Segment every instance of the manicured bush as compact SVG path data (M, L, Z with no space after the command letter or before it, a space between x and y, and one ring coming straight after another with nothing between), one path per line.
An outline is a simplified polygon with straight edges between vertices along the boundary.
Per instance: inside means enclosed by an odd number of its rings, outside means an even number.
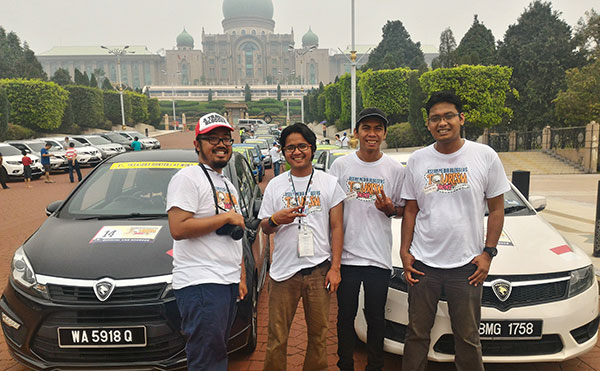
M145 95L128 91L124 93L128 96L131 103L131 117L133 124L142 123L146 123L148 120L148 99Z
M422 144L421 139L414 131L409 122L405 122L392 125L388 128L386 140L389 148L399 148L419 146Z
M391 122L397 122L404 121L408 118L409 96L408 79L410 74L413 70L406 68L398 68L390 70L381 70L375 71L369 70L363 73L358 84L360 88L364 107L377 107L386 113Z
M112 125L121 125L122 121L121 114L121 109L119 92L112 90L103 90L104 104L104 108L105 118L110 121L111 121ZM123 99L125 115L125 120L126 124L132 124L131 114L132 108L130 99L128 94L123 94Z
M15 140L28 139L34 137L34 131L28 128L19 125L9 124L8 125L7 129L3 135L0 135L0 140Z
M69 85L64 87L69 93L69 100L72 111L74 123L81 127L92 128L100 128L104 126L104 101L102 92L100 89L76 85Z
M152 99L148 99L148 111L149 119L148 117L149 124L155 127L159 127L160 126L162 117L161 116L161 111L158 99L154 98L150 98Z
M0 87L0 136L5 133L8 128L8 124L10 109L10 104L5 90Z

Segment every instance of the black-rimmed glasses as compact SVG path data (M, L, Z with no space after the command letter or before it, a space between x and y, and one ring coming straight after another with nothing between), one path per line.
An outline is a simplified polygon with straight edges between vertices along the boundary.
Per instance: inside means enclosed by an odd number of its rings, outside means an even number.
M288 154L294 153L293 152L297 149L301 151L301 152L305 152L312 147L308 144L303 143L296 145L290 145L283 147L284 152Z
M232 145L234 143L234 139L230 138L221 138L214 136L210 136L206 137L202 137L199 139L207 141L212 145L218 145L221 141L224 145L228 146Z
M450 121L461 114L457 113L450 112L443 115L438 115L432 116L427 120L430 122L436 124L440 123L443 118L446 122Z

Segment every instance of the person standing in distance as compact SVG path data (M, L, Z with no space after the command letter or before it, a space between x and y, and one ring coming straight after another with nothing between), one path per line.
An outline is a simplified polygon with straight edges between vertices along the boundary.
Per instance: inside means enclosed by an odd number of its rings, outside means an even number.
M453 92L441 91L432 94L425 106L428 116L427 127L435 140L434 144L414 152L409 159L402 195L406 202L402 225L400 254L408 287L409 319L404 350L402 371L425 370L427 366L427 356L430 346L430 332L434 322L439 299L444 291L446 298L455 342L455 364L458 371L474 371L483 370L482 353L478 329L481 316L482 287L489 271L492 259L497 253L496 247L501 233L504 219L504 193L510 189L502 164L496 152L490 147L460 138L460 131L465 121L461 99ZM486 235L484 237L484 219L486 204L489 210Z
M169 184L167 194L167 208L170 232L173 238L173 286L177 303L182 319L182 329L187 338L186 351L189 370L227 370L227 345L231 326L234 318L237 298L243 299L247 292L245 272L242 255L242 241L233 239L230 235L220 235L217 230L227 224L245 228L244 219L239 209L238 195L234 186L222 173L232 155L231 126L225 118L215 112L201 117L195 129L196 137L194 144L200 165L183 168L174 175Z
M55 181L50 179L50 167L51 169L50 157L55 156L49 152L49 150L52 146L50 142L46 142L44 148L42 148L40 152L41 156L41 163L43 167L45 175L46 181L45 179L45 183L55 183Z
M304 123L297 123L287 127L282 131L280 140L285 157L292 169L272 179L267 185L259 214L263 231L268 234L275 233L272 264L270 268L268 340L264 370L286 370L288 336L298 303L302 297L308 333L308 340L303 369L307 371L328 370L326 343L330 295L336 291L340 282L340 262L343 244L343 205L344 193L334 177L321 171L315 171L311 165L316 147L316 136Z
M359 290L362 282L365 296L364 311L368 325L367 336L367 347L368 363L365 370L381 370L383 366L383 347L385 323L384 311L392 265L391 253L392 243L391 218L403 216L403 203L399 197L406 170L399 162L382 153L380 147L387 134L388 119L382 111L376 108L367 108L360 112L354 132L361 144L357 152L341 157L333 163L329 173L338 178L338 182L347 195L344 204L344 249L342 255L341 275L342 280L337 293L338 307L337 329L338 333L338 367L342 370L354 370L353 354L355 343L354 321L357 313Z
M142 147L142 145L137 136L135 136L133 142L132 140L131 144L130 144L134 152L135 151L141 151Z
M9 189L11 188L6 185L6 181L8 177L8 176L7 172L3 165L3 158L1 152L0 154L0 185L1 185L3 189Z
M274 141L273 147L269 150L272 160L274 172L274 176L278 176L280 174L281 158L281 150L278 143Z
M71 183L75 182L74 181L73 170L75 170L78 178L78 182L81 182L82 176L79 163L77 160L77 152L74 142L69 143L69 149L67 150L65 155L68 161L69 178Z

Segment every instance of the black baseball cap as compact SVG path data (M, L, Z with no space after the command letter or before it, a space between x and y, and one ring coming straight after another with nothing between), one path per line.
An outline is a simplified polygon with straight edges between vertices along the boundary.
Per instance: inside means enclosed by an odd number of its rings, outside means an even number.
M357 119L357 127L359 126L360 122L367 118L376 117L382 120L385 128L387 129L389 122L384 112L379 109L372 107L370 108L366 108L361 111Z

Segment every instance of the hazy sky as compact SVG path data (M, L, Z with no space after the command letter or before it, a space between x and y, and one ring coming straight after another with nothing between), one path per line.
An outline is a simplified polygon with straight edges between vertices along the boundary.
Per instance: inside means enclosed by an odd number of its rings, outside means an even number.
M201 48L201 35L203 26L207 33L222 33L222 0L98 0L0 0L0 25L8 31L15 31L22 41L27 41L36 54L49 50L52 46L81 45L146 45L150 51L154 52L162 48L171 50L175 45L175 39L184 27L194 37L196 48ZM381 29L387 20L401 20L414 41L438 46L440 33L447 27L451 27L458 44L472 23L474 13L491 30L497 40L502 38L509 25L514 24L531 0L455 0L451 1L385 0L356 0L356 44L377 44L381 39ZM275 33L289 33L293 26L297 46L301 45L301 38L310 25L320 39L319 47L333 49L344 48L351 43L350 0L273 0L275 28ZM553 9L562 13L561 18L572 26L591 8L600 9L599 0L552 0Z

